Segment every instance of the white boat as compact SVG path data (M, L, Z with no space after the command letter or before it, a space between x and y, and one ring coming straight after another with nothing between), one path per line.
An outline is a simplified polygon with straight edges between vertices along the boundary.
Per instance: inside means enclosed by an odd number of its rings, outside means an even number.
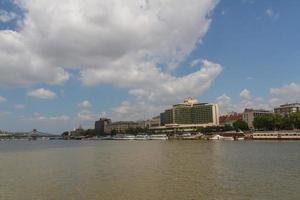
M273 131L275 132L261 132L253 133L252 139L253 138L255 140L269 140L267 139L274 140L300 140L300 133L298 132L277 132Z
M231 141L235 139L232 137L226 137L216 134L218 135L215 135L209 139L212 140L231 140Z
M182 139L187 140L195 140L200 138L204 135L200 133L196 134L193 135L189 133L190 134L183 134Z
M165 134L158 134L156 135L152 135L150 136L150 140L168 140L168 136Z
M149 135L139 134L141 135L136 135L135 140L149 140L150 138L150 136Z
M115 136L114 135L113 140L134 140L135 138L135 136L131 135L119 134Z

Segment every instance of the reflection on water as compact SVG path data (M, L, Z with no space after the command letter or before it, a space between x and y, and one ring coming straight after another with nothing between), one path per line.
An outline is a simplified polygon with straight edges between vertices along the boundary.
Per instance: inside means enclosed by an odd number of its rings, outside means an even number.
M230 141L219 141L213 142L209 141L8 141L0 143L0 199L99 199L103 200L110 199L168 199L281 199L300 199L299 189L300 181L300 143L296 142Z

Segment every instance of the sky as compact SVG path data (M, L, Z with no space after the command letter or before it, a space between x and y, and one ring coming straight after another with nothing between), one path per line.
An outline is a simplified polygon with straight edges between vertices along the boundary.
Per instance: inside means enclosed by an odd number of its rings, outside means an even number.
M218 103L222 113L233 111L242 112L244 108L255 108L272 109L280 104L300 101L300 49L299 45L300 37L299 9L300 1L268 0L131 0L124 1L120 0L65 0L0 0L0 129L8 131L28 131L36 128L41 131L51 133L59 133L76 128L81 124L85 128L93 127L94 121L101 117L110 117L113 121L122 120L139 120L154 117L173 104L181 102L187 97L194 97L201 102Z

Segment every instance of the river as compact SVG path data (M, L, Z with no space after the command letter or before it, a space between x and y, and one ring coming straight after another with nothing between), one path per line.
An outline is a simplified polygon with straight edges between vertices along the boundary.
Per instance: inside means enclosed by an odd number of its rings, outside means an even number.
M0 200L55 200L59 199L64 200L72 199L77 200L87 199L112 200L196 200L200 199L233 200L252 199L263 200L286 199L284 200L300 199L300 142L295 141L149 141L30 141L14 140L16 141L0 141Z

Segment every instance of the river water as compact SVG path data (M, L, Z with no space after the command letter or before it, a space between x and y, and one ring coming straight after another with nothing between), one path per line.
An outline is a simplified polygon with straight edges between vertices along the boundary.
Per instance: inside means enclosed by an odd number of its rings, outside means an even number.
M201 199L234 200L253 199L257 200L290 199L300 200L300 142L294 141L183 141L1 141L0 146L0 200L13 200L73 199L126 200L172 200L176 199L183 200Z

